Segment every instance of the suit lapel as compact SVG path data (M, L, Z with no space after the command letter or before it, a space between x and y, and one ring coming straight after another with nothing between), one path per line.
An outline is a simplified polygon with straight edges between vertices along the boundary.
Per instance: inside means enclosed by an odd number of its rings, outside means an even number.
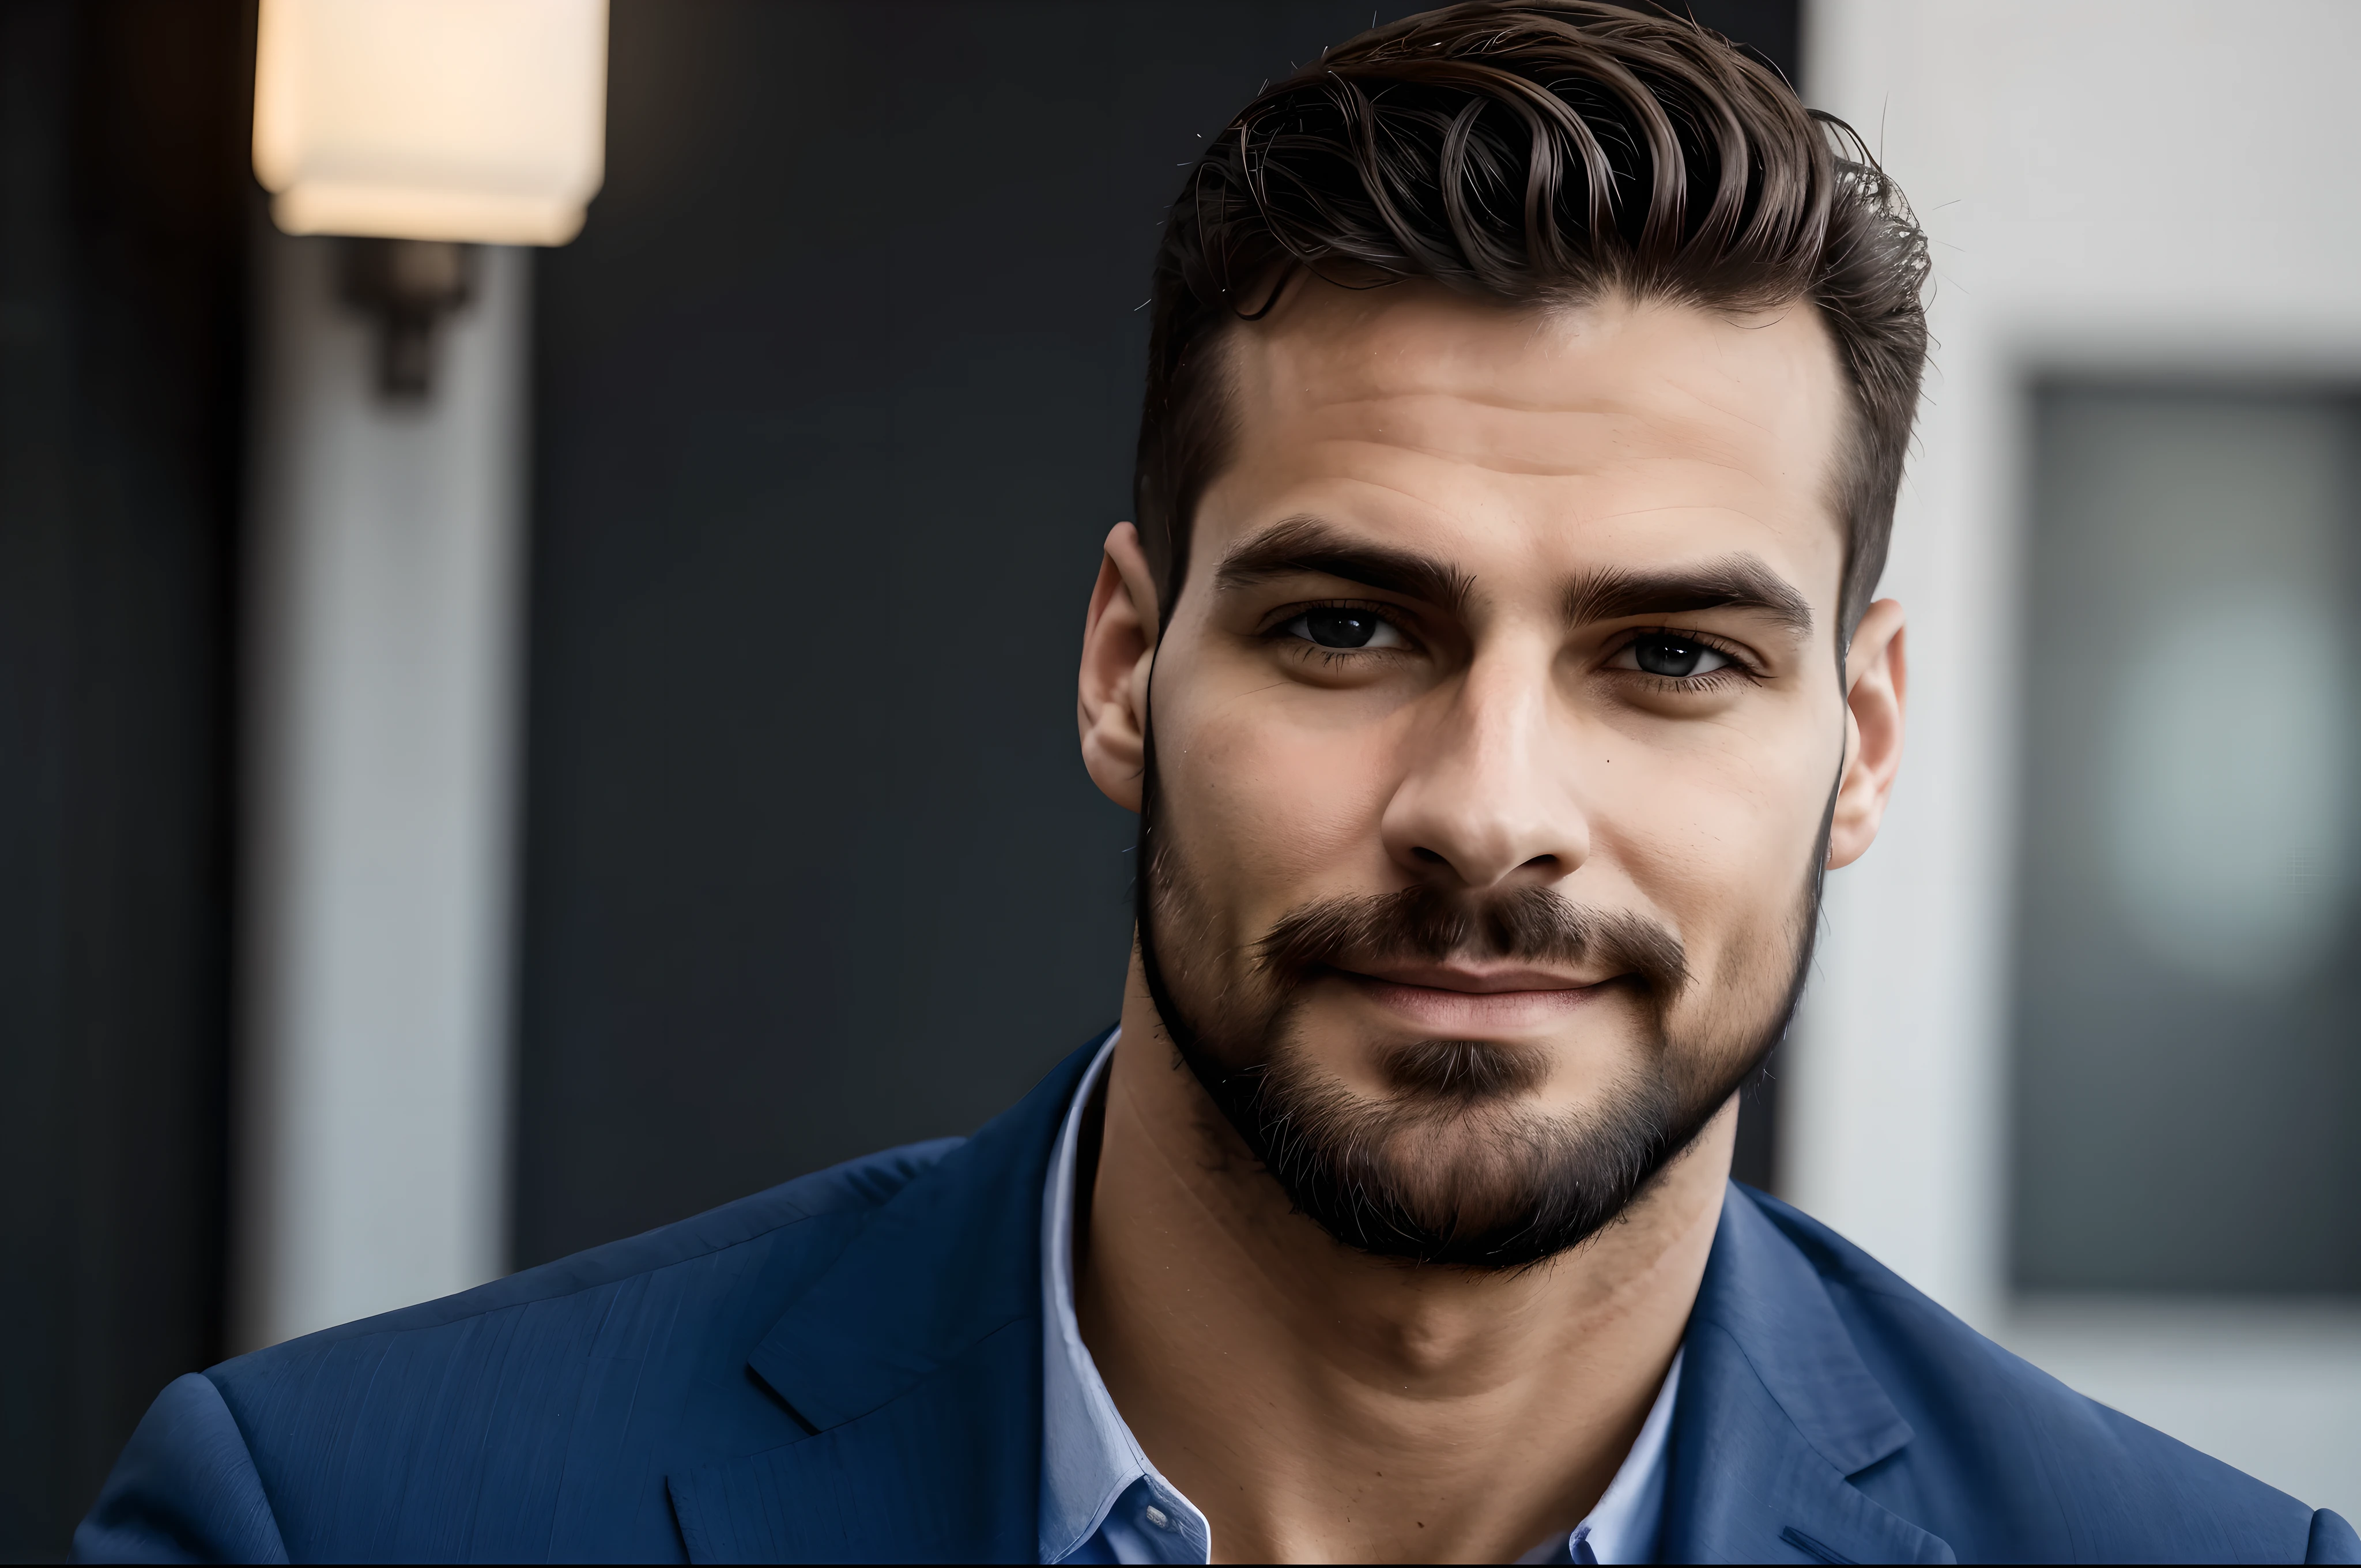
M1686 1358L1676 1409L1663 1559L1675 1562L1824 1563L1952 1563L1949 1545L1875 1503L1846 1479L1906 1445L1914 1434L1863 1364L1815 1269L1751 1198L1734 1187L1730 1190L1686 1343Z
M1027 1097L887 1201L826 1273L780 1317L750 1358L749 1370L782 1398L812 1433L785 1446L674 1475L666 1480L693 1562L1032 1561L1037 1552L1041 1423L1040 1202L1050 1149L1069 1100L1098 1041L1056 1068Z

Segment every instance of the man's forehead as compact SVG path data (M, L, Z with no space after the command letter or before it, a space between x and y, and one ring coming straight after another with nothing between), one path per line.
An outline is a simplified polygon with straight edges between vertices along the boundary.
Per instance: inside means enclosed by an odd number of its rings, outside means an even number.
M1310 280L1263 321L1238 323L1229 346L1245 432L1253 432L1258 416L1336 422L1397 418L1415 409L1430 420L1488 421L1504 430L1539 431L1552 422L1642 422L1673 439L1802 441L1829 432L1844 411L1843 379L1828 330L1808 304L1742 314L1617 297L1580 305L1518 306L1459 295L1420 280L1356 291Z
M1242 323L1229 345L1238 442L1200 514L1200 562L1280 515L1309 513L1453 553L1521 543L1523 552L1664 555L1743 548L1784 560L1798 578L1832 595L1841 548L1831 479L1845 410L1844 386L1825 329L1808 307L1740 319L1681 306L1612 302L1585 307L1513 309L1422 285L1356 292L1319 284L1265 323Z

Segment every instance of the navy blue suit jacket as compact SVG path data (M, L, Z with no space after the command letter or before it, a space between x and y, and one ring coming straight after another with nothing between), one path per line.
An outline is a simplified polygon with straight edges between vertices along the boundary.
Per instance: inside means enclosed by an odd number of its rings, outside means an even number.
M449 1298L302 1338L177 1380L148 1413L75 1541L78 1559L160 1561L1034 1561L1041 1440L1040 1197L1049 1155L1088 1049L972 1138L912 1146L813 1175L688 1221ZM2361 1562L2361 1544L2349 1526L2076 1394L1984 1340L1828 1230L1764 1195L1731 1187L1687 1332L1662 1544L1666 1560L1767 1562L2138 1561Z

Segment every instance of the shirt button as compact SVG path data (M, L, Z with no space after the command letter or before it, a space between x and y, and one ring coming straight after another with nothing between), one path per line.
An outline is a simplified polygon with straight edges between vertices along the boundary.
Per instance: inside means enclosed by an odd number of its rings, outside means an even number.
M1159 1530L1169 1530L1172 1528L1169 1516L1159 1508L1150 1504L1145 1510L1145 1518L1154 1527Z

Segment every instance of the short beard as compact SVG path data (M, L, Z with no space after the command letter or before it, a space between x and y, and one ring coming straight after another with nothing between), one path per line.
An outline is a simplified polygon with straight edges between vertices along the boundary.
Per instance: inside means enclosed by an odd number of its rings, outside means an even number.
M1696 984L1675 934L1636 915L1595 915L1541 887L1469 899L1422 884L1383 896L1322 900L1286 915L1251 951L1251 975L1191 976L1201 996L1210 978L1216 1003L1201 1016L1181 1004L1165 968L1160 939L1176 926L1195 926L1196 951L1217 964L1233 957L1210 950L1210 923L1159 806L1152 735L1146 758L1136 899L1138 953L1151 1001L1182 1060L1294 1206L1340 1243L1374 1255L1480 1271L1525 1269L1574 1248L1619 1218L1698 1135L1786 1034L1809 969L1835 795L1832 790L1793 927L1785 981L1769 1005L1707 1036L1675 1037L1668 1024L1675 1001ZM1550 1115L1513 1102L1545 1079L1551 1063L1535 1054L1491 1042L1433 1039L1391 1048L1378 1061L1393 1092L1378 1100L1357 1094L1312 1065L1293 1028L1304 989L1324 970L1384 959L1446 959L1457 954L1544 964L1585 962L1612 973L1649 1022L1639 1061L1577 1113Z

